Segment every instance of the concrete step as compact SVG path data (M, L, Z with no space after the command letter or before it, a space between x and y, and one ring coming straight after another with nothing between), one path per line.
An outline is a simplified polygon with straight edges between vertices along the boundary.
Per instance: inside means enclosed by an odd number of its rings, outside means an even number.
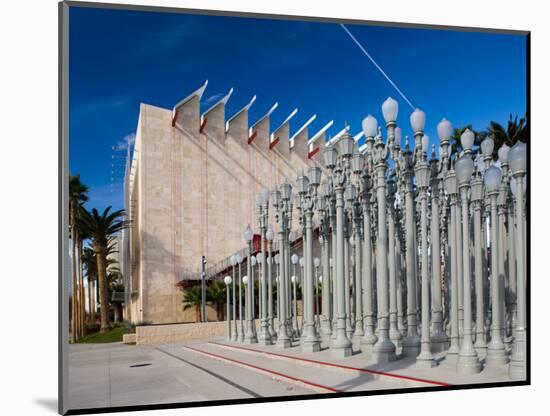
M370 371L363 371L359 368L348 368L330 365L321 362L303 361L264 352L253 351L247 347L243 348L239 345L225 345L221 343L205 343L196 345L183 347L190 350L218 360L222 360L240 367L248 368L253 371L258 371L312 388L318 392L337 392L398 389L427 386L426 382L410 378L389 376Z

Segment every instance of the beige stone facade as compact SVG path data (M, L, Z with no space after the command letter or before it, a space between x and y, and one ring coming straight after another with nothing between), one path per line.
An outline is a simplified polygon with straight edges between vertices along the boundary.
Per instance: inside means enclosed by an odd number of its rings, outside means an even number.
M314 150L324 144L324 131L314 143L309 143L308 127L304 128L293 140L289 141L290 119L280 126L271 126L269 113L251 127L246 106L226 123L225 100L220 101L204 113L200 115L200 102L202 91L196 91L172 110L141 103L131 167L126 178L127 208L133 225L123 236L123 271L127 293L125 317L133 322L168 323L191 322L195 320L194 310L183 311L182 302L183 291L177 284L183 280L197 278L201 265L201 256L205 256L208 268L225 261L234 253L244 248L243 231L248 224L257 231L257 214L255 210L255 195L264 187L271 190L286 178L293 184L298 174L312 163L322 164L323 152ZM277 230L272 212L270 212L270 221ZM299 225L296 215L292 226L297 229ZM210 313L216 319L213 309Z

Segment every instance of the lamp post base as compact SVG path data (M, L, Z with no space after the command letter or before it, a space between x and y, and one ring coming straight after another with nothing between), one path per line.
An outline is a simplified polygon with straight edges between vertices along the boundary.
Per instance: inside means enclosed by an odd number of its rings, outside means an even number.
M336 359L350 357L348 356L352 356L353 352L351 347L337 348L332 347L331 350L331 357Z
M471 375L479 373L481 370L481 365L479 361L477 356L475 355L459 355L457 362L457 373L464 375Z
M384 363L396 360L395 346L388 337L386 332L384 336L379 338L376 344L373 346L371 356L372 361L379 363Z
M321 350L321 346L319 341L303 341L302 344L302 352L305 353L313 353L318 352Z
M429 351L427 352L423 352L419 354L416 358L416 362L415 364L416 368L422 369L426 369L435 367L438 365L433 356Z
M431 352L434 353L439 353L444 351L448 349L449 347L449 339L447 335L442 331L437 333L433 333L430 338L431 348Z
M508 357L504 346L495 348L489 345L487 350L487 354L485 362L487 367L500 367L506 365L508 362Z
M403 341L403 346L402 351L404 356L409 357L417 357L420 353L421 347L420 338L415 330L409 332Z

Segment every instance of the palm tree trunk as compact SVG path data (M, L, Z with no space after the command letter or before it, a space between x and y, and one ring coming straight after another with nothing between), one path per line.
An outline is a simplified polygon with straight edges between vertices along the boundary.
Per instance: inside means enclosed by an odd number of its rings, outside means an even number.
M99 293L101 308L100 315L101 323L100 332L104 333L110 331L109 316L108 289L107 284L106 268L105 247L94 245L94 252L96 253L97 261L97 267L99 287Z
M83 248L83 242L81 238L78 242L79 256L79 268L80 290L80 307L81 305L80 314L80 325L81 329L80 332L82 336L86 334L86 324L85 297L85 293L83 271L83 264L82 260Z
M73 204L71 207L70 219L70 223L72 246L72 296L71 300L72 304L71 311L71 320L70 324L71 328L71 341L75 342L77 338L77 322L76 318L77 308L77 281L76 270L77 272L76 263L76 245L75 241L77 240L76 235L77 233L75 229L75 208Z

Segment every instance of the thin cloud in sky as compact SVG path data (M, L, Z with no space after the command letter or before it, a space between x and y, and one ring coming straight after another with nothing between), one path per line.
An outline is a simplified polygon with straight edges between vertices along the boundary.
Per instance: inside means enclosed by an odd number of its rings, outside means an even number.
M215 94L209 97L203 101L204 105L208 105L213 104L222 98L225 95L222 93L217 93L219 94Z
M127 135L123 138L124 139L118 141L116 145L114 146L115 150L126 150L129 144L131 147L135 142L135 133L131 133Z

